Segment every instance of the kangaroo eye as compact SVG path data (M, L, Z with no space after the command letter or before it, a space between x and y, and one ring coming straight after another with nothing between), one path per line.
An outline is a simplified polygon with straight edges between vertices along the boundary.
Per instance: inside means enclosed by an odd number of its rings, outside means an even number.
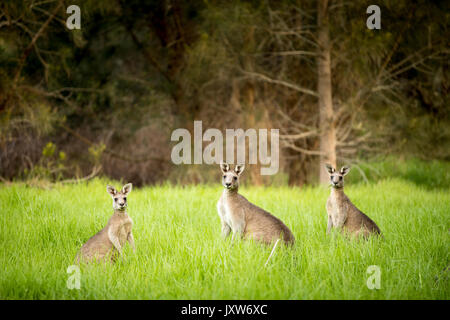
M118 200L118 198L113 198L115 199L113 200L117 202Z
M125 202L127 199L126 197L123 198Z
M234 180L237 180L237 178L238 177L234 176Z
M223 177L224 178L226 178L225 174Z
M342 176L341 177L340 175L339 180L342 180Z

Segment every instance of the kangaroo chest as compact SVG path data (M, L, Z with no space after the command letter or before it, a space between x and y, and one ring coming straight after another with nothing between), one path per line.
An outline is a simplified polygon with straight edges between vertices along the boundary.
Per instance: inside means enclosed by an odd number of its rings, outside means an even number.
M331 213L335 215L339 215L343 210L342 206L340 205L339 204L336 200L332 199L331 202Z
M223 217L225 221L228 225L232 226L232 209L229 204L228 201L224 200L223 203Z
M220 202L220 206L219 213L223 221L231 227L233 228L234 225L237 219L239 219L238 215L236 211L236 207L233 203L233 199L232 199L228 196L224 195L221 200Z
M119 242L122 244L126 242L129 234L131 232L133 223L131 219L131 218L128 217L122 221L118 229L118 232L117 237L119 238Z
M346 208L344 204L344 199L342 195L335 192L334 193L333 191L328 200L328 214L329 214L334 218L339 217L337 216L345 215L346 211L345 213Z

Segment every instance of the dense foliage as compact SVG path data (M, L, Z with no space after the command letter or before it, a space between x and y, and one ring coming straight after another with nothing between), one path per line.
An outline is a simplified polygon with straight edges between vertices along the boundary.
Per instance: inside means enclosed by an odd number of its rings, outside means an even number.
M35 176L57 179L87 176L94 167L101 167L105 175L144 184L167 180L189 182L209 181L209 170L200 166L179 169L170 162L170 135L173 129L182 127L192 130L193 120L203 120L204 127L227 128L280 128L283 135L282 169L291 184L300 184L317 180L318 119L319 115L316 96L317 24L315 1L282 1L274 3L263 1L70 1L7 1L0 4L0 178L9 179ZM337 161L357 165L362 160L385 154L426 159L450 160L450 148L448 59L449 17L448 2L431 1L386 1L378 1L382 14L382 30L369 30L366 26L366 3L331 1L328 8L330 27L334 120L337 130ZM68 15L65 10L72 3L81 7L81 30L68 30L65 24ZM254 173L250 178L256 184L267 182ZM50 142L56 148L50 156L45 149Z

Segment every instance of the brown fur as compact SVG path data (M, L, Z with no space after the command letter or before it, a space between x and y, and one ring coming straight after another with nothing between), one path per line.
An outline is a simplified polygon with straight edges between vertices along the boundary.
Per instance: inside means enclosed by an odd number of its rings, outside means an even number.
M366 237L372 234L382 234L377 224L356 207L345 194L343 190L344 184L343 176L347 174L350 168L344 167L338 172L327 164L327 169L329 174L332 187L331 193L327 201L326 207L328 215L328 220L327 233L330 233L331 228L337 228L344 233L356 236L362 236Z
M243 166L236 166L234 171L230 170L228 164L222 164L221 167L224 175L223 182L225 188L217 205L218 212L222 225L222 233L225 239L233 231L232 240L236 234L246 239L253 239L268 244L274 243L277 239L282 239L287 244L293 244L295 240L293 235L287 226L279 219L272 215L268 212L251 203L244 197L238 193L239 177L243 170Z
M131 190L131 184L128 184L123 187L122 191L117 191L112 187L108 186L107 190L111 195L113 199L114 214L111 217L105 227L87 241L81 248L76 258L76 262L115 262L118 256L122 254L122 249L126 242L128 241L134 252L135 250L134 239L132 232L132 227L133 223L131 218L126 214L126 196Z

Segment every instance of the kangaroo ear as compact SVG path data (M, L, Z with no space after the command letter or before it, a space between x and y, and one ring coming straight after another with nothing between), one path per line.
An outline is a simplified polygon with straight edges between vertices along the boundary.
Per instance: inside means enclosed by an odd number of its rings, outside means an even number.
M230 168L229 164L226 163L222 161L220 163L220 167L223 173L225 173L229 171L230 169Z
M132 188L132 183L127 183L129 184L124 185L122 189L122 193L126 195L131 192Z
M241 175L244 170L245 167L246 166L242 164L242 165L237 164L234 169L234 172L235 170L236 174Z
M117 190L113 187L109 185L108 184L106 189L108 193L112 196L113 196L117 194Z
M325 167L328 173L331 174L335 172L335 169L329 164L325 164Z
M346 166L343 166L340 171L341 174L345 176L350 171L350 167Z

